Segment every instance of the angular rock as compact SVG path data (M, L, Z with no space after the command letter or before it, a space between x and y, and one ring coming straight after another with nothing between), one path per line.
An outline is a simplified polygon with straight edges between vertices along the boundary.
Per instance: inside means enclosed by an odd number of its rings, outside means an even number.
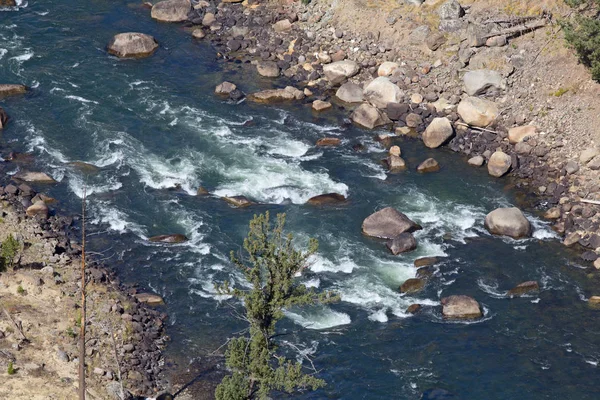
M257 70L260 76L275 78L280 75L280 70L278 66L275 62L271 61L262 61L257 64Z
M146 34L133 32L128 32L126 33L121 33L114 36L107 48L108 53L123 58L142 58L152 55L158 47L158 44L152 36Z
M189 240L185 235L181 234L169 234L167 235L160 235L151 237L148 239L150 242L165 243L181 243L186 241Z
M466 93L470 96L474 96L486 93L490 88L503 89L507 86L502 76L497 71L480 69L482 70L479 70L468 71L463 78Z
M511 144L516 144L522 142L526 138L531 137L537 134L537 127L530 125L515 127L509 129L508 134L508 139Z
M471 297L464 295L455 295L447 297L441 299L442 309L442 313L445 318L452 319L473 319L480 318L482 314L479 304L476 300Z
M402 171L406 168L406 164L404 160L400 156L392 155L390 154L386 160L386 162L390 171L390 172L395 173Z
M272 89L259 92L252 94L247 98L250 100L259 103L272 103L285 101L300 100L304 99L304 93L300 90L291 86L289 86L284 89Z
M352 113L351 118L355 123L366 128L370 129L390 123L391 121L383 114L376 108L369 104L365 103L360 106Z
M14 95L23 94L27 92L27 87L23 85L17 84L0 84L0 98L6 97Z
M436 148L442 145L448 141L454 134L454 130L451 123L449 119L445 117L440 118L434 118L426 129L422 136L422 139L425 145L430 148Z
M486 215L485 222L485 228L492 234L508 236L517 239L531 236L532 230L531 224L520 210L514 207L510 207L508 208L499 208Z
M329 81L333 85L339 84L358 73L360 69L359 65L355 62L350 60L344 60L342 61L334 62L323 66L323 71L325 76Z
M275 32L281 33L290 31L292 28L292 24L289 19L285 19L279 21L272 25Z
M534 292L539 292L540 288L538 283L535 281L529 281L521 283L514 288L508 291L508 295L511 296L521 296Z
M399 103L402 98L402 93L399 87L393 83L386 77L378 77L372 81L365 87L363 95L365 99L375 106L380 109L385 109L388 103Z
M579 171L580 166L578 165L580 164L573 160L571 160L567 162L565 166L565 170L567 173L568 174L573 174Z
M445 43L447 39L445 35L439 32L433 34L429 36L425 39L425 43L426 45L430 50L435 51L438 49Z
M492 154L488 162L487 166L489 175L496 177L500 177L507 173L511 166L512 160L510 156L500 150L498 150Z
M381 77L388 77L392 75L399 67L399 64L392 62L386 61L381 64L378 69L378 76Z
M386 244L391 253L395 255L415 250L417 247L417 243L414 237L411 233L405 232L392 239L387 242Z
M402 233L407 232L413 232L422 228L422 227L410 219L404 214L390 207L387 207L372 214L363 221L362 228L363 234L372 237L386 239L393 239Z
M544 217L544 218L549 219L556 219L560 218L561 214L561 211L559 207L553 207L551 208L545 212Z
M341 144L341 139L337 138L322 138L317 140L316 145L321 147L332 146L337 146Z
M485 160L483 156L478 155L473 157L468 160L468 164L471 166L480 167L483 165Z
M52 184L57 182L53 178L46 174L42 172L20 171L13 176L16 179L26 182L39 183Z
M398 121L410 111L410 109L409 105L405 104L397 103L388 103L386 107L386 112L389 118L395 121Z
M588 162L587 167L591 169L592 170L599 170L600 168L600 155L596 156L595 156L592 160Z
M435 159L431 158L429 158L424 161L417 167L417 171L421 173L426 173L439 171L440 167L438 163Z
M202 25L206 27L210 27L211 26L216 22L216 18L214 14L209 12L207 12L204 16L202 20Z
M499 109L495 103L491 101L474 97L468 97L461 101L458 106L457 111L462 120L469 125L480 127L485 127L491 124L497 117L499 113Z
M141 303L147 304L151 306L155 306L164 304L164 299L160 296L156 294L150 293L139 293L135 294L136 299Z
M224 95L228 95L232 92L238 88L235 84L225 81L220 84L216 86L215 91L216 94Z
M400 286L399 290L401 294L402 293L407 293L407 294L419 292L420 291L424 288L425 284L425 280L417 278L411 278L407 280Z
M188 14L192 8L189 0L162 0L152 6L151 15L152 18L162 22L180 22L188 20Z
M336 93L336 97L341 100L348 103L361 103L364 101L363 90L360 86L356 84L351 82L347 82L340 86Z
M49 212L49 211L48 207L45 202L41 201L37 201L36 203L32 205L27 208L26 213L28 216L33 217L37 216L47 220Z
M413 113L409 113L406 117L406 126L410 128L416 128L422 124L423 122L422 118L419 114Z
M312 197L307 202L307 204L319 206L326 205L334 205L341 204L346 202L346 198L342 195L337 193L327 193L329 194L324 194Z
M318 112L330 109L332 106L332 104L328 102L320 100L315 100L312 105L312 109Z
M242 208L250 206L254 204L256 204L244 196L228 196L226 197L221 198L228 203L238 208Z
M464 10L457 0L448 0L438 8L438 14L441 19L457 19L462 17L466 14Z
M596 148L589 148L582 151L582 152L580 156L579 161L582 165L584 165L591 161L596 156L600 155L600 149Z

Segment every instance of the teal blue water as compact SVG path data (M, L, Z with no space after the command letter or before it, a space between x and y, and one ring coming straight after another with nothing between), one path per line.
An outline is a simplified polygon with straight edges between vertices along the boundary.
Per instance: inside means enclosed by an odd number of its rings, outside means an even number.
M308 399L419 399L428 388L443 388L461 399L597 399L600 321L586 301L596 290L574 255L566 253L548 227L532 211L527 214L537 228L533 239L518 242L490 236L482 227L485 214L496 207L515 203L514 194L505 189L506 180L490 180L485 171L469 168L463 158L444 149L433 151L410 139L399 142L410 170L389 176L379 162L386 154L368 132L341 124L345 115L336 111L316 117L305 104L268 107L247 103L230 104L213 95L214 85L227 78L247 92L272 85L254 74L250 65L219 62L208 43L195 41L180 26L155 23L137 2L111 1L33 0L15 10L0 12L0 82L25 84L33 88L26 96L3 99L0 104L13 119L0 136L3 156L11 149L35 154L34 167L53 175L60 183L46 191L58 199L60 212L78 213L85 183L89 201L91 245L124 280L164 296L169 314L170 357L189 360L205 357L243 326L230 312L235 301L218 296L213 285L227 279L243 287L244 282L229 262L228 251L239 249L252 215L266 210L288 214L288 228L302 246L311 235L320 241L320 250L309 271L300 279L312 286L339 291L341 303L307 310L290 310L280 329L289 332L281 346L292 357L309 354L329 386L318 392L297 396ZM360 225L365 216L385 206L394 206L425 226L417 235L419 246L415 252L395 257L381 243L361 236ZM115 33L135 30L154 35L161 46L152 57L141 60L120 60L106 54L105 46ZM470 294L485 308L485 317L474 323L454 323L441 319L439 299L452 294ZM421 256L446 256L424 291L412 296L399 295L397 288L405 280L415 276L414 260ZM342 193L350 198L349 204L335 208L316 208L303 204L312 196L330 192ZM509 300L504 293L524 280L538 280L543 290L537 295ZM181 232L191 239L183 245L166 246L147 243L148 236ZM217 197L225 195L245 195L261 204L245 209L233 209ZM419 162L433 155L442 165L440 173L421 175L414 171ZM327 136L341 137L342 146L332 149L314 148L315 140ZM79 160L101 167L98 173L88 175L68 163ZM427 305L421 315L409 316L404 311L413 302ZM212 191L213 197L193 196L200 185ZM20 167L10 163L0 163L2 170L12 174ZM366 145L363 153L351 149L357 141Z

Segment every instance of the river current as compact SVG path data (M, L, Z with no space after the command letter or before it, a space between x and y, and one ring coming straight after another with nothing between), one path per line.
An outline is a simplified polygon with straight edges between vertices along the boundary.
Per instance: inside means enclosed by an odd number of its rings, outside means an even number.
M195 41L181 26L156 23L138 1L23 0L18 8L0 12L0 83L22 83L33 89L26 96L6 98L0 102L12 119L0 135L3 156L11 149L35 155L35 166L60 182L44 190L59 200L60 212L79 213L84 184L88 194L90 245L124 280L165 297L172 340L168 351L174 359L191 360L209 354L243 326L230 311L235 302L217 294L214 285L227 279L242 287L244 283L229 261L229 250L239 250L253 214L266 211L287 213L287 227L301 247L312 236L320 241L319 253L302 279L308 286L335 290L342 296L339 304L289 311L280 328L288 332L282 347L293 357L309 354L329 386L319 391L296 396L307 399L417 399L430 388L443 388L461 399L599 399L597 380L600 357L600 320L585 300L595 292L578 258L564 249L547 225L533 212L526 213L535 226L534 238L518 241L490 236L483 227L484 216L492 209L516 203L515 194L505 187L507 180L492 180L484 170L471 169L463 158L444 149L430 150L410 138L399 143L410 169L397 175L388 175L379 161L387 154L370 133L343 123L344 114L334 111L317 116L304 104L265 106L248 103L232 104L212 95L216 84L229 79L247 93L272 86L272 82L256 75L251 66L219 61L209 43ZM389 255L383 244L361 235L362 219L386 205L401 210L425 228L417 233L418 250L401 256ZM107 54L104 48L114 34L129 31L148 33L157 39L161 47L151 58L123 61ZM452 294L467 294L478 300L486 311L483 318L471 323L442 320L439 299ZM398 285L415 275L414 259L427 256L444 256L435 277L417 295L399 295ZM321 209L303 204L311 197L332 191L349 196L348 205ZM537 279L541 293L523 298L508 298L505 293L520 282ZM148 236L183 232L191 241L170 246L148 243ZM217 197L241 194L261 204L244 209L234 209ZM422 175L414 171L419 162L432 155L440 162L441 172ZM339 137L343 144L336 148L315 148L315 140L327 136ZM70 164L78 160L100 167L92 175ZM415 317L405 312L413 302L428 306ZM17 173L18 165L0 162L3 173ZM209 189L213 196L195 197L199 185ZM357 153L352 146L360 141L366 150Z

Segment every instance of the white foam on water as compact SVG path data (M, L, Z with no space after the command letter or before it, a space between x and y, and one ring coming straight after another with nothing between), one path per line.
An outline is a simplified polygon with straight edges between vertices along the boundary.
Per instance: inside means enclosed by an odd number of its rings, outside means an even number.
M316 273L329 272L337 273L338 272L349 274L353 272L355 268L358 268L357 264L351 259L347 256L342 257L338 260L332 261L318 254L316 254L311 258L310 263L310 270Z
M85 181L80 175L73 173L68 173L68 184L71 191L79 198L83 198L85 190L86 196L92 196L93 194L104 193L120 189L122 187L122 183L118 181L116 177L109 177L106 182L100 183L93 183L87 180Z
M486 282L483 278L477 279L477 284L479 288L490 296L497 299L506 298L508 291L499 291L497 282Z
M554 240L560 237L550 228L550 223L528 215L527 217L531 223L533 230L533 235L532 233L533 238L540 240Z
M388 322L389 319L386 312L386 309L382 309L377 311L376 311L368 316L368 319L372 321L377 322L383 323Z
M131 221L126 213L120 210L108 202L96 199L92 202L88 202L89 213L91 217L90 224L107 226L109 230L122 234L127 232L131 232L142 238L146 239L147 237L141 226Z
M86 104L90 104L88 103L95 104L99 104L97 101L86 99L82 97L73 95L66 95L65 98L68 99L77 101Z
M0 48L0 61L8 52L8 50L4 48Z
M310 310L303 310L297 313L290 311L285 311L285 315L297 324L305 328L317 330L326 329L338 326L350 324L351 320L350 316L344 313L333 310L327 307L313 308Z
M598 361L594 360L590 360L586 359L585 360L586 363L591 365L595 367L599 366L598 365Z
M310 279L303 283L305 287L310 288L317 288L320 286L320 282L321 283L319 278L312 278L314 279Z
M70 162L58 149L54 148L49 145L44 137L43 132L36 128L31 122L25 121L24 123L25 129L28 134L26 138L28 144L27 149L28 152L37 152L50 155L53 160L63 164Z

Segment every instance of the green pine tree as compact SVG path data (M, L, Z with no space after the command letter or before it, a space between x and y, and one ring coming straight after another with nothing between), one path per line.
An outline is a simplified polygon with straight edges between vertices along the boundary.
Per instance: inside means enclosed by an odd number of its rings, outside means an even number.
M322 304L337 301L338 297L331 292L319 293L300 284L295 277L307 267L309 258L317 251L318 245L316 239L311 239L306 252L299 251L294 248L291 235L284 236L285 214L278 214L276 224L271 228L268 212L252 218L248 235L244 242L247 258L243 260L231 254L232 260L252 286L250 290L232 289L226 281L219 291L235 296L243 302L245 309L245 319L250 326L244 335L230 340L226 352L226 364L233 374L224 378L217 388L215 394L217 400L227 400L266 399L272 391L291 393L302 390L315 390L324 386L325 382L311 374L305 373L301 364L287 359L277 353L278 347L274 339L277 322L284 317L284 310L294 306Z

